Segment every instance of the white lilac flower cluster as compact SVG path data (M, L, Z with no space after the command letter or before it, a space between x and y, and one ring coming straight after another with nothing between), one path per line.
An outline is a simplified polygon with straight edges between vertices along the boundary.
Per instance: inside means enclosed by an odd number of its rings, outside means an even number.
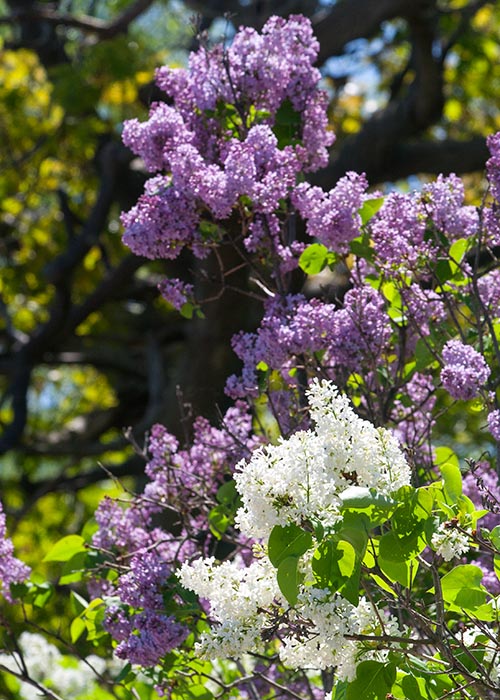
M388 431L376 428L356 415L346 398L329 382L314 381L308 393L311 417L315 425L313 429L299 432L277 445L256 450L250 460L239 463L235 479L243 504L237 515L237 521L243 534L266 541L275 525L300 524L309 519L319 520L327 529L340 519L341 493L352 484L392 492L410 482L410 470L395 439ZM353 678L356 665L357 642L346 640L346 636L375 632L379 626L379 617L368 602L362 598L356 607L338 594L315 587L311 566L312 549L300 560L299 569L304 582L299 588L297 603L291 608L278 586L276 572L262 546L256 545L256 559L247 567L240 561L218 563L212 558L182 564L179 576L182 585L210 602L210 617L216 624L200 641L197 651L209 658L225 656L238 657L248 652L263 650L263 632L274 628L281 640L279 654L284 664L292 668L325 669L335 665L339 678Z
M309 430L297 432L288 439L256 450L249 461L238 464L234 478L244 504L237 515L237 522L241 531L250 537L267 538L275 525L285 526L292 523L299 525L308 520L320 520L326 529L338 521L342 503L340 494L352 485L375 488L383 492L393 492L402 486L410 483L410 469L396 439L388 430L378 428L356 415L347 397L341 395L331 382L314 380L308 392L310 414L315 427Z
M445 561L449 561L466 553L470 548L470 538L467 534L445 522L440 524L436 533L432 536L431 543L437 554L441 556Z

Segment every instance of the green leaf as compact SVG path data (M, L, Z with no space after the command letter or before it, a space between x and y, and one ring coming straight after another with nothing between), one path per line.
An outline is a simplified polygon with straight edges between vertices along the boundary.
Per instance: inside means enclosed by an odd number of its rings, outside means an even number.
M231 480L224 482L219 488L216 495L216 498L219 503L224 505L231 506L237 505L239 507L241 500L240 495L236 488L236 483L232 478Z
M328 262L328 249L323 244L315 243L306 248L299 257L299 266L306 274L313 275L317 274L322 271Z
M81 581L83 577L83 573L89 558L89 551L79 552L63 564L61 575L59 579L59 584L64 585Z
M356 673L356 678L348 685L346 695L346 700L386 700L387 693L389 693L396 678L396 667L393 663L384 664L374 661L364 661L357 666Z
M435 361L435 358L428 346L428 342L424 339L420 338L417 342L414 353L414 357L416 361L416 367L417 371L426 370L432 366Z
M448 497L448 503L455 504L462 494L462 476L459 468L452 463L448 462L440 467L441 474L443 478L445 495Z
M427 696L425 693L425 683L422 679L418 679L411 675L407 675L403 677L401 682L401 686L407 700L427 700ZM424 692L424 695L421 693Z
M132 669L132 665L128 662L121 670L117 677L114 680L115 683L120 683L126 680L128 676Z
M454 271L451 266L450 261L446 259L438 259L435 269L436 276L440 284L442 285L453 277Z
M454 267L462 262L466 252L470 245L470 241L467 239L457 239L451 246L449 251L449 255L452 260L452 264Z
M434 450L435 456L435 462L438 467L441 467L442 464L450 463L459 468L459 460L457 456L453 450L447 446L439 446Z
M378 563L382 571L391 581L399 583L408 589L411 586L415 578L419 566L417 559L411 559L407 561L396 561L383 558L381 555L378 559ZM393 590L389 591L394 594Z
M280 589L288 602L293 606L296 604L298 595L299 582L298 565L299 560L298 557L290 556L280 562L277 571L277 581Z
M301 114L294 109L291 101L287 97L281 104L275 115L275 123L272 129L278 141L278 148L282 149L288 145L292 145L298 140L301 123Z
M45 605L52 597L54 593L54 588L49 582L45 582L41 584L36 584L30 592L32 595L32 604L36 607L42 609Z
M498 525L489 533L489 537L493 545L499 553L499 554L494 554L493 560L494 570L500 580L500 525Z
M208 518L208 522L211 533L218 539L221 539L222 535L225 533L231 522L231 518L228 514L226 506L222 505L218 505L211 509Z
M347 691L348 683L347 681L338 681L335 686L335 692L333 696L333 700L346 700L346 695Z
M275 526L271 532L268 544L268 555L271 562L275 567L279 567L280 563L289 557L299 557L312 547L313 541L311 533L305 531L296 525L292 524L284 527L280 526Z
M382 197L365 200L358 212L361 218L362 225L366 225L375 214L379 211L382 206L384 202L384 198Z
M349 542L356 552L356 557L362 560L366 550L371 522L365 513L359 513L347 512L344 516L341 529L337 534L340 539Z
M395 505L395 501L387 496L382 495L372 488L357 486L350 486L339 495L344 509L364 509L371 506L375 506L391 510Z
M189 320L193 318L193 316L195 308L193 304L189 302L185 302L181 307L180 309L180 313L182 317L187 319Z
M354 239L350 242L350 250L352 254L364 259L370 262L374 259L374 251L370 244L370 237L366 234L365 234Z
M312 568L316 580L321 587L328 588L333 592L338 592L355 605L359 603L359 581L361 568L360 566L361 558L357 556L354 548L347 540L340 540L337 535L324 540L319 544L314 553L312 563Z
M425 540L420 536L421 532L417 532L404 536L399 536L394 531L390 531L382 536L380 540L380 555L385 561L400 562L404 562L417 556L425 547Z
M49 551L45 556L42 561L46 562L51 561L65 562L71 559L75 555L82 552L87 552L88 550L82 537L78 535L68 535L59 540Z
M470 611L474 611L485 604L487 595L486 589L481 584L483 573L479 567L469 564L457 566L442 577L441 584L444 601L450 603L459 608Z
M83 621L81 617L76 617L71 623L70 628L70 632L71 642L74 644L81 636L86 629L86 625L84 621Z
M74 591L71 591L70 598L71 606L75 614L79 615L88 607L88 603L81 595Z

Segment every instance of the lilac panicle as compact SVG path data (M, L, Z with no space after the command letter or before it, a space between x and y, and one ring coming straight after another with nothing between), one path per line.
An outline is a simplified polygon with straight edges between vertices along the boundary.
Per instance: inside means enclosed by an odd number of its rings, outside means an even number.
M437 229L445 234L451 240L470 237L478 233L479 225L479 215L475 206L464 206L464 185L462 180L453 173L448 176L438 175L437 179L432 183L425 185L422 191L422 198L426 210Z
M158 288L164 299L170 303L175 309L179 310L187 303L194 300L194 288L192 284L186 283L178 279L164 279L159 283Z
M497 442L500 442L500 409L495 409L489 413L487 421L488 423L488 428L490 433Z
M371 233L377 258L381 265L388 271L395 270L399 275L402 271L418 269L421 258L426 258L432 253L432 248L429 243L423 241L426 227L425 216L425 211L419 197L395 192L391 192L385 199L384 203L371 222Z
M327 149L334 137L327 127L327 95L317 88L321 73L313 66L319 47L313 36L310 20L300 16L287 18L272 17L259 33L250 27L238 31L230 48L217 46L209 50L203 47L191 54L188 69L158 69L156 76L157 83L169 96L171 104L155 103L146 122L142 123L134 119L124 125L123 140L144 162L148 171L159 174L147 183L145 193L130 211L121 215L125 229L124 242L137 254L153 259L177 257L183 247L190 248L201 258L209 251L198 230L201 219L226 221L242 196L252 201L249 225L256 214L275 216L281 201L289 196L295 186L298 172L318 169L328 163ZM281 107L293 112L296 122L296 137L292 144L279 146L274 129L280 126ZM276 240L277 232L272 227L266 244L284 257L285 268L290 269L297 260Z
M0 501L0 590L6 600L12 603L13 599L10 589L10 584L22 583L27 579L30 574L31 569L17 558L14 555L14 546L6 531L6 519L2 504Z
M176 621L174 617L147 611L131 617L131 625L132 632L118 644L115 652L117 657L128 660L130 663L148 667L156 665L162 657L183 643L189 633L188 629Z
M486 382L490 374L490 370L483 356L472 347L464 344L457 340L450 340L445 345L442 352L443 366L441 373L441 379L443 386L453 398L466 400L471 399L478 395L479 390Z
M490 152L490 157L485 165L491 193L496 200L500 203L500 132L498 132L487 137L487 145Z
M352 172L348 172L336 185L330 192L326 193L319 187L313 187L306 183L301 184L295 189L292 200L296 208L307 223L306 230L310 236L316 238L329 249L338 252L348 252L348 243L360 234L361 219L358 211L362 205L368 185L365 175Z
M385 303L381 294L370 286L367 285L351 289L345 294L343 308L333 313L332 322L331 342L329 346L329 354L334 362L343 366L352 371L359 370L364 364L369 367L376 366L383 351L387 349L391 334L391 328L389 318L385 310Z

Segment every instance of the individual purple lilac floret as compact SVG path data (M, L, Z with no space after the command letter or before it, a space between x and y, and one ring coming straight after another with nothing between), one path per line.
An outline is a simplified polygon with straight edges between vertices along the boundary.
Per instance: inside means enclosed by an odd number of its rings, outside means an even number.
M488 428L490 433L497 442L500 442L500 410L496 409L489 413L487 420L488 424Z
M443 386L454 399L468 400L477 396L480 388L487 380L490 374L490 370L483 356L473 348L457 340L449 340L443 348L442 357L444 366L441 372L441 379Z
M6 600L12 603L13 599L10 589L10 585L24 582L30 574L31 569L29 567L14 556L14 546L6 531L6 520L2 504L0 501L0 590Z

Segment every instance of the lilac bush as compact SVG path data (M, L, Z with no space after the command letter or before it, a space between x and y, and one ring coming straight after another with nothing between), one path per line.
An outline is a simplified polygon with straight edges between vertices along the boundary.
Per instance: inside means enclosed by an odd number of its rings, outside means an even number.
M500 153L498 133L488 139L491 157L486 164L489 192L480 208L465 204L464 185L456 175L442 176L413 193L370 193L365 175L349 172L327 193L303 178L326 164L334 137L327 124L327 101L315 63L318 47L308 19L272 17L261 31L241 29L230 46L200 47L185 69L159 68L155 78L167 101L152 104L147 122L127 121L122 137L152 175L136 205L122 215L125 243L134 253L153 259L174 259L185 249L201 261L229 245L248 269L248 290L262 302L262 317L255 330L237 333L231 342L242 371L227 378L226 393L234 402L216 427L200 416L194 420L191 439L184 445L162 425L153 426L148 436L144 489L102 502L95 515L96 529L53 556L86 580L91 601L78 612L71 627L71 641L105 639L119 659L130 662L119 681L131 689L140 677L149 679L149 691L173 698L358 698L491 698L499 689L498 607L500 546L499 485L495 464L499 447L500 284L498 268ZM210 303L199 295L201 286L195 276L188 280L163 280L159 291L187 319ZM442 416L455 410L476 441L478 454L465 454L458 428L441 427ZM11 575L3 574L4 591L29 574L19 562ZM316 284L296 289L297 275ZM484 250L490 263L480 265Z

